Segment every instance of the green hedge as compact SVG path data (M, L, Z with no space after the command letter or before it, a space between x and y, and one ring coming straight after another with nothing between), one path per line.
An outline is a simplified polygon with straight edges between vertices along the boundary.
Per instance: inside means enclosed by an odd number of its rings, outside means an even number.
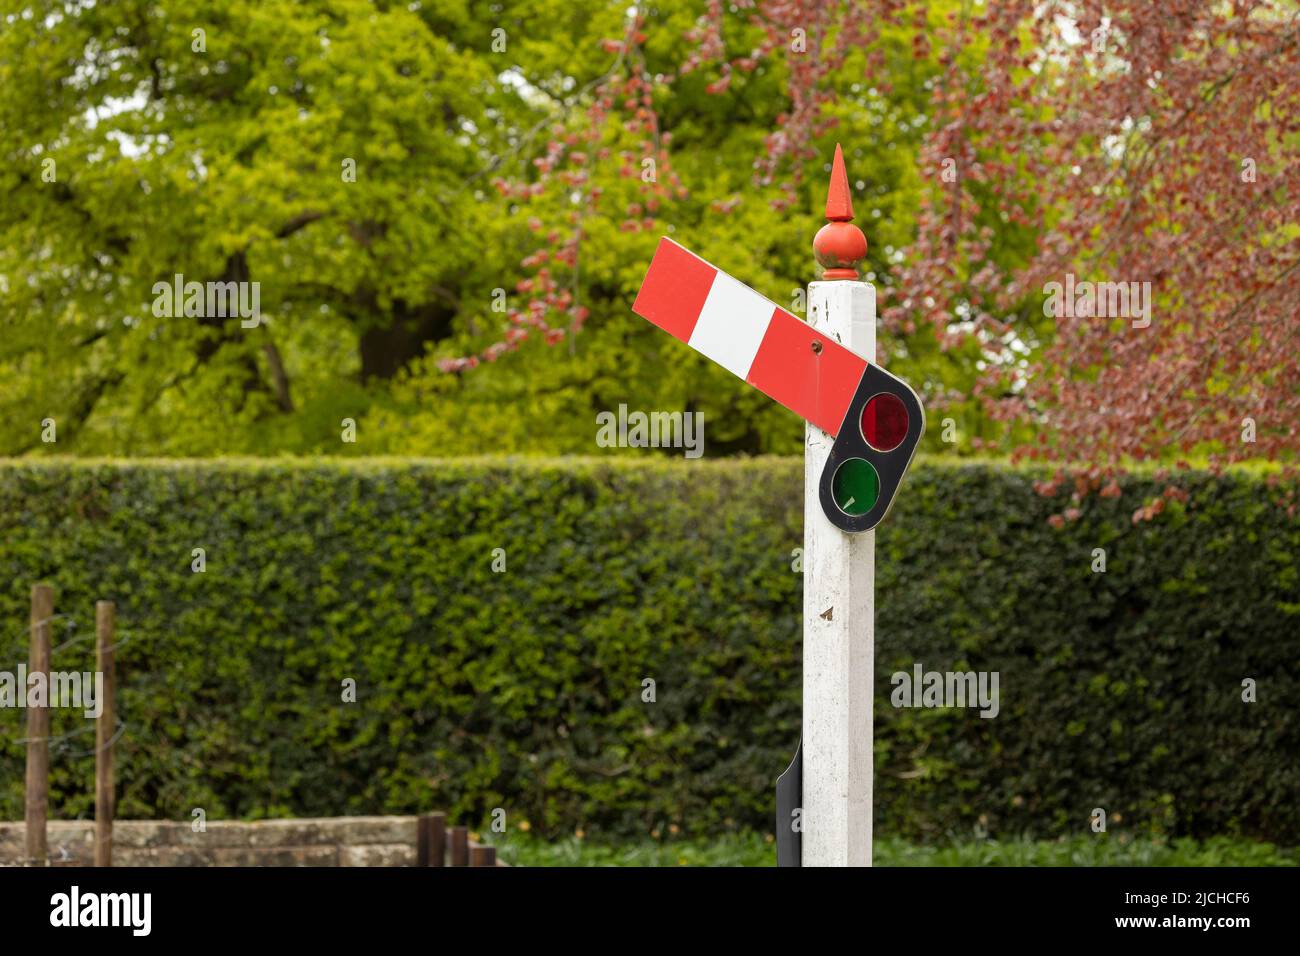
M13 670L25 654L30 585L50 581L75 643L55 651L55 669L90 669L95 599L118 602L120 711L127 725L119 749L119 816L185 819L198 806L211 818L448 810L481 821L497 806L535 832L711 834L730 828L771 828L773 782L797 741L800 691L800 581L791 554L801 543L801 462L785 459L713 463L501 461L0 462L0 669ZM1088 499L1080 520L1056 531L1046 521L1063 504L1034 494L1031 473L984 464L918 463L877 542L877 815L881 832L917 837L985 831L1007 837L1086 833L1091 809L1104 806L1115 828L1198 836L1228 832L1300 844L1300 686L1300 525L1287 520L1258 478L1189 476L1190 502L1136 527L1129 515L1163 484L1134 476L1120 499ZM928 669L999 670L1002 713L990 721L971 711L893 710L888 675L919 661ZM60 818L93 813L91 733L72 734L55 745L51 795ZM0 818L22 818L22 711L0 709ZM90 721L57 711L55 732L85 731ZM1259 703L1241 703L1241 680L1257 680ZM192 548L206 549L206 573L191 572ZM340 700L345 677L358 683L356 704ZM1106 549L1107 573L1090 570L1096 547ZM656 703L642 702L642 679L656 680ZM491 570L495 548L505 549L506 572Z

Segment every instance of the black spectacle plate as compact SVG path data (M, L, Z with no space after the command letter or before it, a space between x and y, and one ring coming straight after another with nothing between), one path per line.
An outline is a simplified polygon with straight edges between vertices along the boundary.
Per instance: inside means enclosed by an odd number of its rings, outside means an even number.
M846 532L863 532L875 528L887 514L924 433L924 411L917 395L905 382L872 363L866 369L833 445L819 482L819 496L825 515L832 524ZM892 424L894 432L890 441L903 431L897 413L900 404L906 415L905 433L896 446L886 450L869 444L863 428L863 414L869 402L880 396L893 396L881 399L872 409L883 409L886 433ZM877 478L877 496L869 506L872 470ZM844 469L839 482L835 478Z

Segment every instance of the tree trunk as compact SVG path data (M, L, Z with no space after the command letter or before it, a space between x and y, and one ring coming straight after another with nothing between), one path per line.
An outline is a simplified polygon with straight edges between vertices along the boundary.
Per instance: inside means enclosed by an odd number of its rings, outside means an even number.
M427 344L439 341L449 336L455 311L447 306L435 304L423 304L413 307L399 301L394 303L390 324L385 327L370 327L362 331L359 342L362 379L390 379L412 361L422 355Z

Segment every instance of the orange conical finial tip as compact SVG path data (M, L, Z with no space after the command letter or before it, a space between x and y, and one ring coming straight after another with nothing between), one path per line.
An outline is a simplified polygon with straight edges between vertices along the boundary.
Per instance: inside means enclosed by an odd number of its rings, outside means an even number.
M817 261L823 266L823 280L843 279L854 280L858 279L857 266L867 255L867 241L861 230L851 223L853 212L847 174L841 147L837 143L833 161L825 214L828 221L816 235L813 245Z
M841 145L837 144L835 149L826 204L825 218L829 221L851 221L854 217L847 175Z

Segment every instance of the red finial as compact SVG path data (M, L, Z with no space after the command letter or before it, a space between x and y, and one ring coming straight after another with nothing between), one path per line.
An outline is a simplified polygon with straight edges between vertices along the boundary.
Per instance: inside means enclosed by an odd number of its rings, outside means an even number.
M853 218L851 196L841 147L837 143L834 156L825 212L828 223L819 230L813 244L817 261L824 267L822 279L826 280L845 279L854 280L858 279L857 266L867 255L867 241L861 230L850 222Z

